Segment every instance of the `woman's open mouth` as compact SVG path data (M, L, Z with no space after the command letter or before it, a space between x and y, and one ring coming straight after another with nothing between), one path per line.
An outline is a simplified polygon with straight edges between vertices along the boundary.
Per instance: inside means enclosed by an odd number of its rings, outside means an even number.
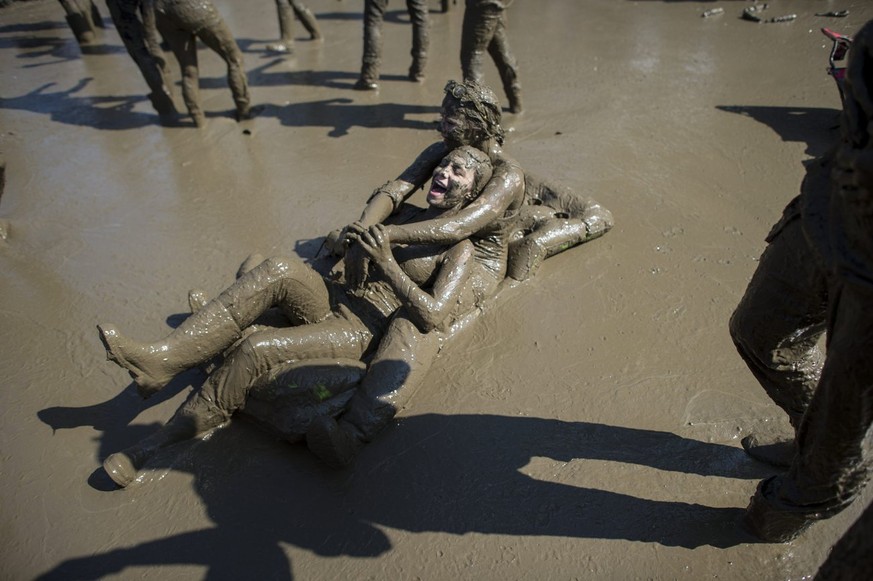
M430 190L427 197L429 201L439 201L443 199L448 189L448 181L444 178L433 177Z

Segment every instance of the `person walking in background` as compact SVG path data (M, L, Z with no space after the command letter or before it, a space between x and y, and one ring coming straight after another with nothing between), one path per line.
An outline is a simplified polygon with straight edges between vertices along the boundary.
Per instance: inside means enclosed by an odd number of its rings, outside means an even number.
M377 90L382 58L383 43L382 34L385 11L388 5L388 0L365 0L364 9L364 38L361 75L354 86L355 90ZM429 26L428 5L426 0L405 0L412 25L412 63L409 70L408 76L411 81L420 82L424 79L424 72L427 60L427 54L429 43Z
M490 54L496 66L509 102L509 111L514 114L522 113L521 87L518 78L518 66L509 44L505 14L506 8L512 3L504 0L467 0L463 21L461 52L462 78L480 83L484 81L483 65L484 55L486 51Z
M311 40L319 40L323 38L314 14L301 0L276 0L280 33L280 38L278 42L267 45L267 49L274 52L289 52L293 44L293 38L294 18L299 19L309 34Z

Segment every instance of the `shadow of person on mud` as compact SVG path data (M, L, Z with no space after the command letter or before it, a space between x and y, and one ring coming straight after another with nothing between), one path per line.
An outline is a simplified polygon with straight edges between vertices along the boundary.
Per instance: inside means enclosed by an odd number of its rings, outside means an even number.
M394 103L356 104L349 98L335 98L312 102L283 105L264 104L259 116L273 116L279 119L283 126L298 127L330 127L328 137L341 137L347 135L353 127L370 128L391 128L435 131L439 108L434 106L413 105ZM434 119L417 119L411 116L430 116Z
M39 579L94 579L135 566L186 564L207 567L207 578L293 578L293 567L281 545L290 545L324 556L377 557L392 547L381 527L416 532L468 533L628 540L691 548L707 545L724 548L755 541L738 527L743 508L719 508L684 502L679 489L671 500L653 500L574 484L586 474L568 463L603 460L701 476L759 478L763 469L736 447L694 441L670 433L606 425L528 417L423 414L398 421L365 449L352 469L338 472L323 467L303 446L282 444L246 422L237 422L206 439L182 443L163 450L151 460L139 481L118 494L137 495L142 486L159 486L167 470L193 473L195 490L202 499L215 528L184 533L61 563ZM551 481L527 475L527 465L544 458L556 463ZM149 512L168 510L166 520L174 519L171 506L151 506Z
M267 52L264 58L269 58L269 61L247 71L248 86L257 87L302 86L331 88L335 89L353 91L355 95L364 96L358 91L354 91L354 86L359 77L359 71L309 70L289 70L281 65L286 61L281 57L275 57L273 52ZM204 89L223 89L226 85L226 78L216 76L214 77L204 77L200 79L200 87ZM381 74L380 79L384 81L394 81L408 83L408 76L400 74ZM251 50L250 52L263 52Z
M25 64L22 68L33 68L61 63L80 59L82 55L107 55L126 54L125 48L119 45L100 43L85 45L79 45L71 34L63 34L59 36L41 36L35 33L59 30L69 31L69 26L62 22L44 21L35 23L0 26L0 50L7 49L16 49L21 52L15 58L30 60L39 59L52 56L55 60Z
M47 83L20 97L0 97L0 109L16 109L49 115L53 121L70 125L91 127L103 130L127 130L158 124L165 126L186 126L191 124L184 117L174 121L162 121L156 113L133 111L135 104L149 101L145 95L129 96L76 96L94 79L87 77L66 90L48 91L55 83ZM334 98L305 103L292 103L287 105L257 104L254 109L259 117L276 117L284 126L299 127L330 126L329 137L346 136L352 127L373 128L390 127L433 131L440 107L397 103L355 104L350 98ZM226 87L226 79L202 79L201 88ZM314 77L304 84L319 84L318 78L326 78L337 73L323 72L310 72ZM226 112L208 112L206 117L226 117ZM409 116L433 116L433 120L420 120ZM354 75L349 73L349 86ZM307 72L292 74L305 76Z
M771 128L786 142L800 142L806 144L806 154L815 157L823 155L832 144L839 127L839 110L826 108L731 105L719 105L716 109L727 112L749 117Z
M54 121L70 125L91 127L103 130L124 130L138 128L159 123L158 114L133 111L135 104L149 100L145 95L135 96L75 96L93 80L89 77L81 80L70 89L48 92L56 83L47 83L22 96L16 97L0 97L0 109L15 109L48 115Z

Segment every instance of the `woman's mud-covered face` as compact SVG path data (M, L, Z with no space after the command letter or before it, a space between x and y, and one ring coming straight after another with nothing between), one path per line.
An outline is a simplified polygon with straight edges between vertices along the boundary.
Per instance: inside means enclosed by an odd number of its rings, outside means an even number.
M442 209L449 209L458 206L472 193L475 179L475 167L468 167L469 161L464 155L453 153L443 159L434 171L430 189L427 195L427 201L430 206Z

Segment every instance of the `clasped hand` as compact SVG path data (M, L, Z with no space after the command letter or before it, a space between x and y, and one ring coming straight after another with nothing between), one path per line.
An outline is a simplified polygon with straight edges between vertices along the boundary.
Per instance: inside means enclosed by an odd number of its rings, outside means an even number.
M369 261L373 260L379 268L384 268L395 261L391 249L389 236L384 225L377 224L368 228L364 226L359 222L355 222L346 227L345 236L350 245L346 253L346 282L353 287L360 287L364 282L369 265Z

